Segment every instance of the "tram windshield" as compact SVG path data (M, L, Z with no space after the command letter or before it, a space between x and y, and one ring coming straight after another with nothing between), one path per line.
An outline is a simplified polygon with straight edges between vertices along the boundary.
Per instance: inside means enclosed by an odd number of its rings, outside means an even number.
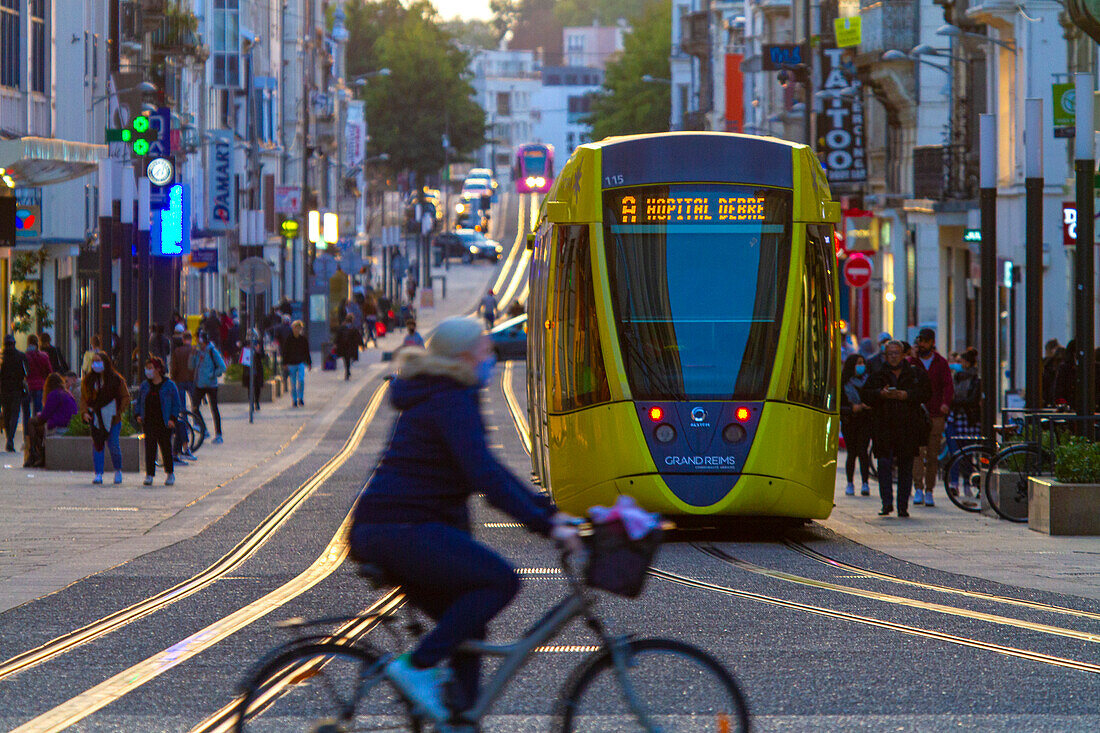
M524 169L527 175L544 175L546 171L547 152L542 149L528 149L523 152Z
M623 358L634 400L690 400L763 399L776 355L789 265L792 212L791 190L734 185L689 183L620 188L604 191L604 235L615 318Z

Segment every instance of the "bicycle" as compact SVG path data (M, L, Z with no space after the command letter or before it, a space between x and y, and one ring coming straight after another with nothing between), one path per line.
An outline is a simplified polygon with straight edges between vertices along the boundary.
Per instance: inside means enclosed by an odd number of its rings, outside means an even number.
M594 610L598 596L592 591L591 560L585 581L579 578L567 553L562 553L561 564L570 592L517 639L508 644L464 643L462 653L501 660L499 666L483 684L475 705L438 726L421 714L384 676L384 666L398 655L346 634L337 637L305 636L284 644L261 661L243 685L234 731L281 730L289 727L285 719L293 718L297 729L304 714L316 721L307 730L330 733L353 730L426 730L433 727L442 733L478 730L479 723L529 657L575 619L582 619L598 640L598 650L579 663L565 683L552 710L553 728L558 732L643 730L652 733L683 731L746 731L750 728L747 704L732 675L710 654L678 640L612 634ZM415 640L424 630L414 615L392 596L367 616L309 621L295 618L282 623L284 628L307 629L342 621L359 636L380 625L397 641L406 640L394 627L404 610L406 620L399 625ZM393 586L376 567L361 564L358 573L380 588ZM389 614L387 606L399 606Z
M985 445L981 437L959 436L945 433L944 447L940 457L942 477L946 495L953 504L964 511L973 512L980 512L980 496L982 488L982 475L987 469L992 453Z
M1013 425L999 429L1004 434L1017 433L1025 437L1023 442L1009 444L999 450L990 458L985 477L984 491L989 506L1002 518L1015 523L1026 523L1028 519L1028 478L1033 477L1054 477L1054 459L1053 448L1056 444L1058 436L1051 419L1032 415L1014 420ZM1049 437L1044 441L1044 428Z

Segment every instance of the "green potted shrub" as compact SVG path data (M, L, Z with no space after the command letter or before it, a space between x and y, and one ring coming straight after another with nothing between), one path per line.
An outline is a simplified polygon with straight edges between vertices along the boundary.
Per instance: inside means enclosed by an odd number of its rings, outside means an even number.
M1029 478L1029 528L1053 535L1100 535L1100 513L1096 509L1100 504L1100 444L1079 436L1068 437L1054 448L1054 479Z

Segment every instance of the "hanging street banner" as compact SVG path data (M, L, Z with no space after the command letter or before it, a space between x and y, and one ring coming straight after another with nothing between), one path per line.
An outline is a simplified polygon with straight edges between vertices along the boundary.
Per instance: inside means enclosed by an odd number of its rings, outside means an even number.
M828 95L823 100L824 111L818 114L817 121L818 152L830 184L861 183L867 181L864 122L864 109L860 82L854 78L854 74L844 74L844 67L849 64L845 58L848 50L836 48L822 48L822 87ZM850 88L856 92L852 95L842 95L841 91Z
M351 170L362 165L366 157L367 125L365 118L365 103L361 99L347 103L346 114L344 154L344 165L347 171Z
M837 47L841 48L857 46L861 43L861 16L856 15L852 17L838 18L834 19L834 25Z
M208 161L209 175L206 192L207 200L205 209L207 216L206 228L215 231L227 231L235 229L237 225L235 178L233 168L233 133L229 130L211 130L209 134L211 139Z

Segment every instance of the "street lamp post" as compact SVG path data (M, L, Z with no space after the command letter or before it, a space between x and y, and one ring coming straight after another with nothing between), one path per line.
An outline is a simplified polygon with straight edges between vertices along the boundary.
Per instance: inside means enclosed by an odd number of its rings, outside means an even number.
M984 393L981 405L981 432L991 453L995 451L995 426L1000 390L997 343L997 255L996 226L997 170L997 134L996 115L983 113L980 117L980 205L981 227L980 262L981 281L980 290L980 335L981 373L980 377Z
M1093 121L1093 78L1091 73L1076 73L1075 78L1076 105L1075 158L1077 224L1077 242L1075 256L1074 288L1075 298L1075 331L1077 375L1076 409L1078 415L1093 415L1095 407L1094 346L1095 341L1093 328L1094 314L1093 294L1094 290L1094 179L1095 163ZM1086 428L1091 438L1092 424L1088 421Z
M1041 322L1043 295L1042 264L1043 189L1044 185L1043 166L1043 152L1042 99L1030 98L1025 101L1025 198L1026 202L1025 283L1025 350L1026 358L1025 385L1026 407L1036 410L1042 406L1042 370L1036 355L1042 353L1042 331Z

